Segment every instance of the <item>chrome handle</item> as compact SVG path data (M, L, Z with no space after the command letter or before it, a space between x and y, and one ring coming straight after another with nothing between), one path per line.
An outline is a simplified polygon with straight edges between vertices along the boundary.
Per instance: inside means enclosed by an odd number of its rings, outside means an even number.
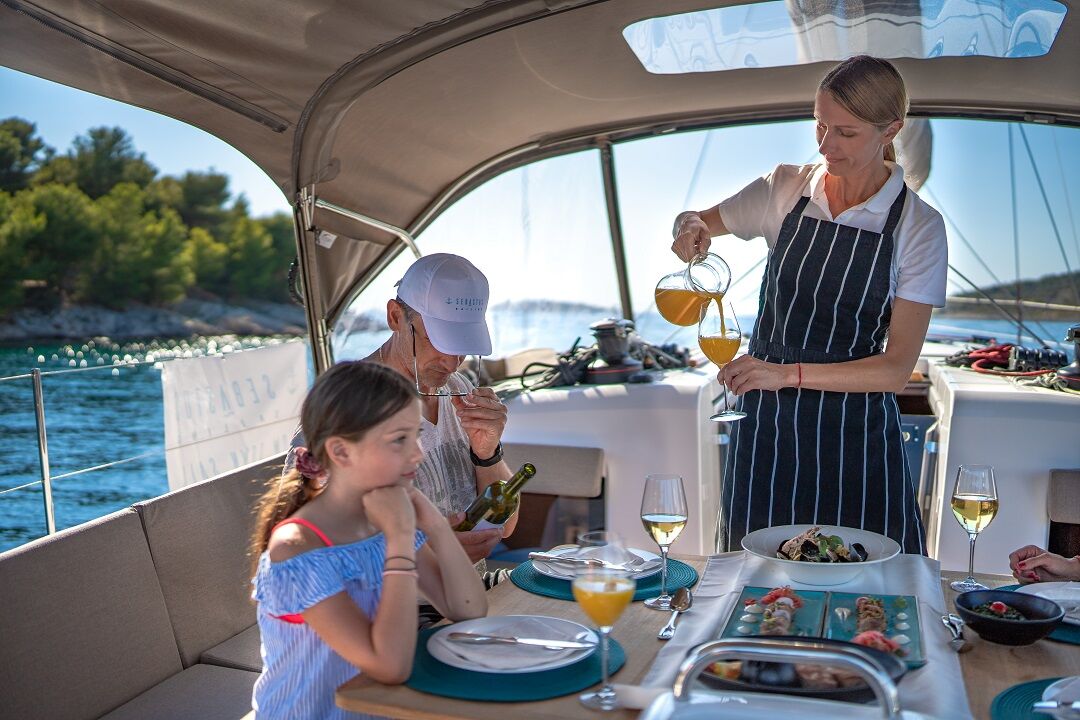
M717 661L737 659L838 666L851 670L864 679L873 691L887 720L901 718L898 693L895 683L875 658L858 646L828 646L810 641L769 638L738 639L732 638L712 641L693 648L682 663L673 685L673 697L678 703L689 700L691 684L705 668Z

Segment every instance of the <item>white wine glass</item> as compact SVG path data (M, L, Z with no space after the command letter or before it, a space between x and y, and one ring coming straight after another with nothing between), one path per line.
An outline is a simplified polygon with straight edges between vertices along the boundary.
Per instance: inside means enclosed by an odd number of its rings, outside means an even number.
M741 327L731 303L727 303L727 312L725 313L721 299L716 297L703 304L701 308L698 332L699 347L709 360L721 368L733 359L738 352L742 341ZM714 421L723 422L737 421L746 417L746 412L729 408L727 387L725 383L722 387L722 395L724 402L724 409L709 418Z
M652 609L670 611L671 597L667 592L668 552L671 544L675 541L685 527L688 517L686 501L682 478L676 475L658 474L647 475L641 506L641 518L644 528L658 545L662 554L661 577L661 595L645 601L644 605Z
M591 709L609 711L619 708L616 692L610 681L608 669L609 651L609 635L615 623L632 599L636 585L628 572L620 567L625 561L628 554L621 538L617 534L605 531L583 533L578 539L580 556L602 561L601 565L580 565L575 568L575 576L571 585L574 598L585 614L596 624L600 639L602 683L598 690L584 693L579 696L580 703Z
M975 543L979 533L986 528L995 517L999 506L993 467L986 465L961 465L958 470L951 501L952 512L969 537L969 563L968 576L962 580L950 582L950 587L958 592L989 589L974 578L974 555Z

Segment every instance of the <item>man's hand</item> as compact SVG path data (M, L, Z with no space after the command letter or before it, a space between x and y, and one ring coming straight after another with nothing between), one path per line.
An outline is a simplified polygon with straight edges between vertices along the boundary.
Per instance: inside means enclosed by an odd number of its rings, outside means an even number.
M455 410L461 425L469 438L471 449L476 456L482 459L490 458L495 454L507 421L507 409L490 387L475 388L469 395L463 397L457 396L452 398Z
M487 557L502 538L502 528L493 528L492 529L455 532L455 535L465 551L471 562L475 563ZM455 513L447 518L452 528L457 525L464 517L464 513Z

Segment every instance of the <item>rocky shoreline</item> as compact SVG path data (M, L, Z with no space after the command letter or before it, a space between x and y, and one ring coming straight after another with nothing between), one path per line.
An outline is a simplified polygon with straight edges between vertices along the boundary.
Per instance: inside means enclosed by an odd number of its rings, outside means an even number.
M304 308L296 305L256 301L225 303L221 301L189 298L168 307L131 306L121 311L93 306L70 306L48 312L32 309L17 310L0 322L0 343L49 340L77 340L90 337L106 336L115 340L126 340L152 338L178 338L199 335L282 335L303 336L307 333Z

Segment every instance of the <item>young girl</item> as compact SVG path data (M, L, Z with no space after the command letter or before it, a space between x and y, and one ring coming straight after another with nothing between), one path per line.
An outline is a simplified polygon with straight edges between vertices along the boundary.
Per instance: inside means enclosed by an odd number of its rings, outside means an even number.
M298 454L297 468L272 484L260 502L252 546L257 565L253 581L265 666L254 687L253 706L259 718L356 718L335 707L335 689L360 671L383 683L403 683L410 675L417 634L417 589L448 618L459 620L486 615L484 587L446 520L411 484L422 453L419 447L420 405L414 389L400 374L374 363L346 362L336 365L318 378L302 405L301 422L309 446Z

